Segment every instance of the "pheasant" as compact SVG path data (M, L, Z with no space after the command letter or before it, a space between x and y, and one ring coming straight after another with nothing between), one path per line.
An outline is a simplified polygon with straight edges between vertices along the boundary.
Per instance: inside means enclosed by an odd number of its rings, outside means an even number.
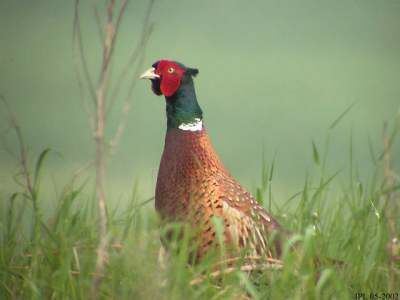
M164 148L159 168L156 186L155 199L155 207L164 222L184 222L196 230L196 261L205 256L212 246L216 244L216 229L213 217L220 218L222 222L224 244L237 251L246 250L249 255L255 255L273 258L279 257L281 253L281 241L279 235L282 229L279 223L261 207L250 193L234 179L224 166L212 145L203 121L203 113L197 100L193 79L198 73L198 69L187 67L179 62L168 60L159 60L149 69L140 76L141 79L150 79L152 91L157 95L164 95L166 102L167 128Z

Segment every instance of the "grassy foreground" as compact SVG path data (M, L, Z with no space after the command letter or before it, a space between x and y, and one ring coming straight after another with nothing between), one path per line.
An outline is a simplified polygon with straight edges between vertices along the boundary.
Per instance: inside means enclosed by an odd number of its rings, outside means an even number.
M111 243L106 272L100 293L104 299L345 299L359 299L363 292L367 299L400 299L400 246L397 239L400 231L399 182L384 175L384 159L376 158L376 171L363 181L358 176L350 158L348 182L338 189L335 183L337 173L325 174L326 156L320 157L317 147L313 144L313 156L318 174L313 181L307 179L301 192L279 205L271 201L270 183L272 179L273 168L263 168L261 186L257 190L257 197L280 221L285 227L296 233L287 243L283 257L283 267L249 274L237 270L216 279L210 277L212 260L208 260L194 267L187 267L186 262L190 246L184 239L165 266L161 268L158 259L160 240L159 222L153 208L153 201L140 198L134 190L126 207L109 208L109 236ZM98 242L96 207L94 197L87 196L87 186L73 181L67 183L61 195L56 200L56 209L47 216L43 216L44 204L41 200L40 180L45 169L47 150L40 156L32 173L33 189L29 191L23 187L12 195L0 199L0 299L88 299L95 262L95 250ZM294 255L288 247L296 242L300 250ZM328 257L343 261L342 265L334 264ZM318 256L319 267L313 263ZM199 281L196 285L192 280Z

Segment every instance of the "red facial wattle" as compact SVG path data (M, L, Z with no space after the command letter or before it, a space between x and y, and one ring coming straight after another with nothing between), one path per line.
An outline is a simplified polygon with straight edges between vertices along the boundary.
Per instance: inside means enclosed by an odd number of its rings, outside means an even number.
M165 60L161 60L158 64L155 73L160 76L160 89L163 94L167 97L169 97L176 93L180 86L182 78L185 72L183 68L177 64L173 62Z
M180 85L180 78L176 77L172 78L165 78L165 77L161 79L161 81L160 88L163 94L168 97L172 96L178 89Z

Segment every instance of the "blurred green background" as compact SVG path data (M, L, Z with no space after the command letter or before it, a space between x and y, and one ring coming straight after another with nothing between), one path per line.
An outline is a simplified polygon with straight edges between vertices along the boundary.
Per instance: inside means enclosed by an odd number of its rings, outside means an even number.
M329 134L329 170L333 172L342 169L345 176L349 161L350 137L353 136L354 161L362 176L369 177L373 167L368 145L369 138L377 155L382 149L382 130L384 121L394 123L400 104L400 2L396 0L378 1L373 0L305 1L270 0L256 1L202 1L156 0L151 17L156 24L145 55L144 69L160 58L174 59L201 70L196 82L198 98L205 113L205 122L217 151L234 176L252 190L259 181L262 157L270 163L275 155L274 192L277 198L286 199L301 188L307 174L317 175L312 158L312 139L321 150ZM51 147L57 153L48 161L48 190L59 191L63 182L77 168L93 157L93 142L86 115L82 107L75 70L72 41L73 1L22 1L0 0L0 93L6 97L22 125L31 158L35 157L44 147ZM109 193L118 198L128 196L134 181L139 181L142 197L152 196L165 133L164 99L151 93L149 82L138 82L131 99L133 105L127 126L117 151L109 159ZM122 24L113 69L113 77L120 72L138 38L147 1L131 1ZM84 44L92 77L96 78L101 60L101 47L92 7L97 2L100 11L104 11L104 2L83 1L80 8ZM8 193L14 186L12 176L17 173L15 161L1 145L0 160L0 193ZM16 151L16 140L7 129L4 109L1 105L0 129L9 149ZM109 135L115 130L122 102L119 98L109 118ZM331 123L355 101L354 107L333 130L328 130ZM393 149L395 168L400 169L398 142Z

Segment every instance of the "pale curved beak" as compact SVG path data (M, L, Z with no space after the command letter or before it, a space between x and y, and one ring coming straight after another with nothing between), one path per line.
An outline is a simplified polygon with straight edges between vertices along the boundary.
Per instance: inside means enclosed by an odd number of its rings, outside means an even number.
M160 76L156 74L155 73L155 68L153 67L149 69L144 72L139 78L142 79L153 79L160 78Z

